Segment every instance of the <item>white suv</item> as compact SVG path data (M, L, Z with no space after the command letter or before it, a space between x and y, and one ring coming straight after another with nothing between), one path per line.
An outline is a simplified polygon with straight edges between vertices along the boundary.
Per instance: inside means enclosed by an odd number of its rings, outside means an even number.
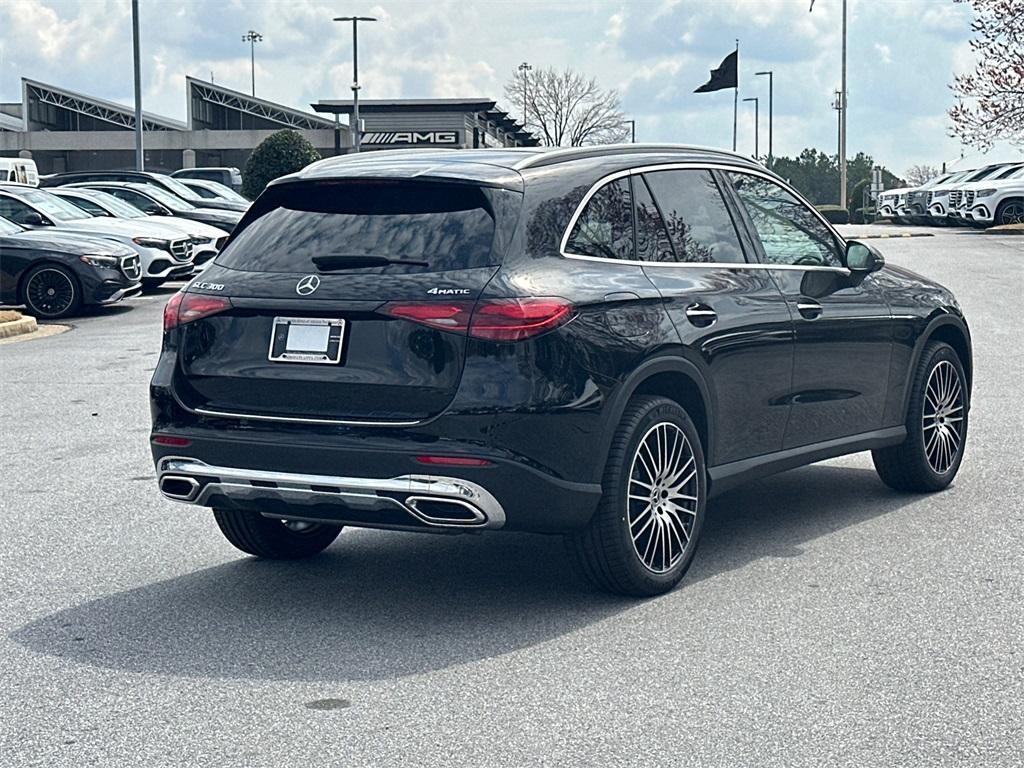
M1024 223L1024 164L1017 164L997 174L963 186L960 190L962 194L957 212L957 217L981 226Z

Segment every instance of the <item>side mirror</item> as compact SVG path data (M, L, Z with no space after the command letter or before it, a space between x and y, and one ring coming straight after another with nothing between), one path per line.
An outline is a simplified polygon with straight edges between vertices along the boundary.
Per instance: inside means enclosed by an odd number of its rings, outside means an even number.
M30 211L22 217L22 223L27 226L45 226L50 223L40 214L34 211Z
M885 265L884 257L878 250L871 246L859 241L852 240L847 243L846 256L846 265L848 269L855 273L868 274L882 269Z

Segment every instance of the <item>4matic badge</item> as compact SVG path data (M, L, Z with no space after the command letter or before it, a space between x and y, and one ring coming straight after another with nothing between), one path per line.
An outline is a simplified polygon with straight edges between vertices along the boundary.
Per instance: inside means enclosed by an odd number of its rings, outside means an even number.
M470 289L442 288L435 287L427 291L428 294L433 295L467 295L471 293Z

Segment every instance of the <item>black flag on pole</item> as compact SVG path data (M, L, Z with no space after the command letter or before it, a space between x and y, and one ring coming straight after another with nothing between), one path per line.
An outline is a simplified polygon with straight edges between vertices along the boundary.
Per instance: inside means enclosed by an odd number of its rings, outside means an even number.
M711 71L711 76L708 82L696 89L694 93L703 93L738 87L738 52L734 51L724 58L718 68Z

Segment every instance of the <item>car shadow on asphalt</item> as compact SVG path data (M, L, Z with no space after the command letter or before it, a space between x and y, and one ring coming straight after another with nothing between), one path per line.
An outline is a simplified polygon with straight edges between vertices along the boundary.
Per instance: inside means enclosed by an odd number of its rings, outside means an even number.
M14 630L9 637L33 651L84 664L136 672L219 678L320 681L391 678L445 668L529 647L628 611L686 610L687 592L700 583L764 558L799 557L807 543L841 529L898 511L916 498L885 489L871 470L826 465L801 469L749 484L711 501L701 546L689 574L676 591L653 601L634 601L594 592L572 574L560 538L520 534L469 536L345 532L329 550L312 560L287 563L241 559L73 606Z

